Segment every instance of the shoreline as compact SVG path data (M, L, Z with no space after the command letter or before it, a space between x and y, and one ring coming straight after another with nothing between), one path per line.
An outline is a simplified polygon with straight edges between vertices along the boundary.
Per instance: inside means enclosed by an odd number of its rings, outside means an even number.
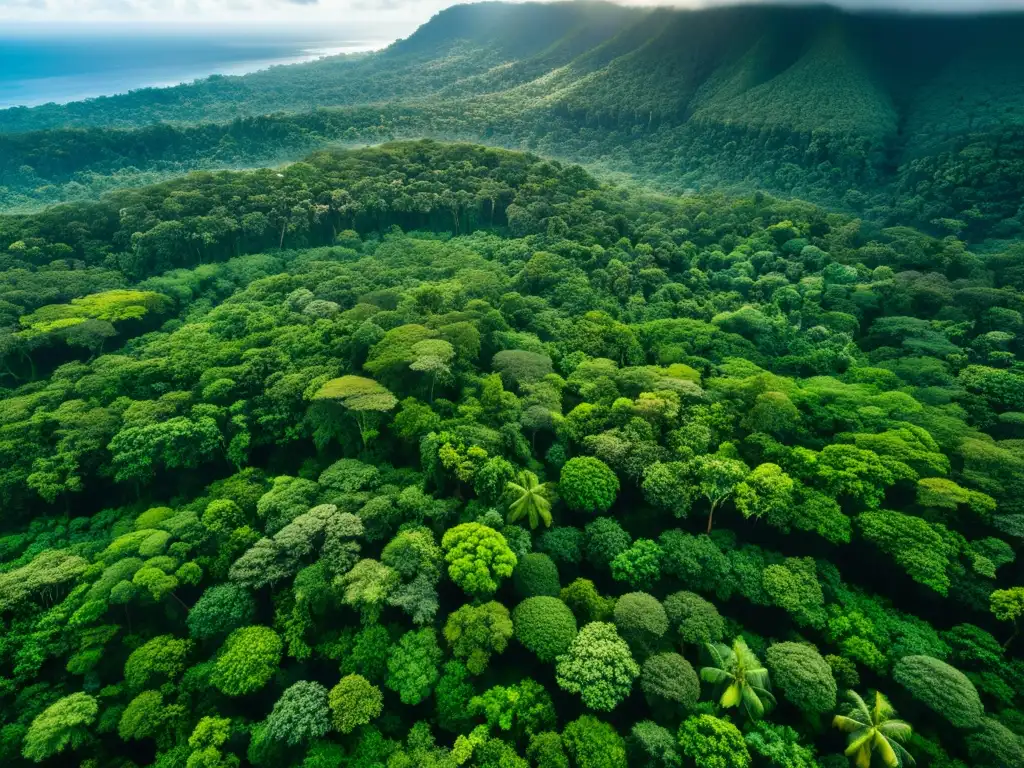
M166 67L142 67L136 78L129 82L130 73L112 70L91 74L75 74L14 80L7 83L0 82L0 110L39 107L49 105L64 105L75 102L124 95L137 90L171 88L196 82L215 76L240 76L268 70L275 67L309 63L334 56L371 52L386 47L390 42L382 40L352 42L345 45L299 48L294 54L271 58L257 58L223 62L220 66L212 62L209 66L174 74ZM24 98L17 97L19 92L26 93ZM29 96L33 91L43 95Z

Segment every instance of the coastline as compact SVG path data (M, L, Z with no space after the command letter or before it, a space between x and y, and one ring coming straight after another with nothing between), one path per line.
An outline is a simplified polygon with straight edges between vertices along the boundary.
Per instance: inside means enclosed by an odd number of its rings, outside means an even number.
M63 104L90 99L121 95L132 91L150 88L166 88L190 83L213 76L238 76L267 70L274 67L308 63L322 59L345 54L367 53L387 46L390 41L356 41L335 45L301 48L288 55L217 62L209 62L206 66L175 71L169 66L144 66L130 72L112 70L83 74L27 78L0 83L0 110L23 107L28 108L51 104Z

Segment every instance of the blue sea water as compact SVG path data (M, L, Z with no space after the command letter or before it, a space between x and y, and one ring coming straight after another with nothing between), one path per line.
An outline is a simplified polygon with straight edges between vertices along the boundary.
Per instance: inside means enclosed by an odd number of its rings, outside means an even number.
M112 95L143 87L176 85L215 74L244 74L280 64L297 63L335 54L371 50L382 47L387 41L356 39L323 38L312 34L273 39L240 36L236 37L142 34L126 35L6 36L0 31L0 107L31 106L52 102L61 103L104 95Z

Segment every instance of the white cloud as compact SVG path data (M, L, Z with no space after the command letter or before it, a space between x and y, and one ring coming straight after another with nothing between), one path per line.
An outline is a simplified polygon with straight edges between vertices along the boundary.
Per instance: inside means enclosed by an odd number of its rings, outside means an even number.
M228 23L237 24L286 24L290 26L316 26L326 23L336 26L369 23L386 26L398 26L404 35L445 6L454 4L454 0L0 0L0 22L48 22L62 24L93 22L145 23L157 22L183 25ZM882 10L889 9L938 12L965 12L1024 9L1024 0L824 0L834 5L857 10ZM683 7L703 7L741 2L771 4L781 0L619 0L624 4L641 6L668 5ZM782 0L791 4L820 2L823 0Z
M434 13L452 2L444 0L312 0L0 0L0 20L27 23L43 21L71 24L85 22L110 23L132 23L165 22L177 25L230 23L253 24L286 24L290 26L316 26L325 22L341 25L351 22L387 21L389 16L405 21L403 27L410 28L428 19Z

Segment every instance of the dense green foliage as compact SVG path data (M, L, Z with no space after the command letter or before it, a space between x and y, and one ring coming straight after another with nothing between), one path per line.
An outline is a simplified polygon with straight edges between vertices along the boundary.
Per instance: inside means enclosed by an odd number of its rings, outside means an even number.
M601 183L578 167L502 150L424 142L318 155L278 171L202 174L0 222L0 368L0 754L5 765L86 763L90 768L276 766L430 767L816 766L890 764L906 751L927 767L1015 765L1022 751L1024 670L1014 638L1024 615L1018 553L1024 533L1024 400L1020 362L1024 281L1010 251L975 251L962 239L870 223L764 195L663 197Z
M376 54L340 57L238 77L216 77L170 89L150 89L85 102L0 111L0 207L23 209L51 202L88 199L111 189L135 187L195 168L227 168L292 160L333 143L359 144L419 137L470 140L532 151L630 174L672 191L754 187L844 208L890 225L915 224L937 232L1010 239L1024 230L1019 204L1024 123L1018 80L1022 61L1017 43L1024 27L1020 17L954 19L844 14L828 8L715 8L696 11L621 7L590 2L517 5L491 3L449 8L409 37Z

